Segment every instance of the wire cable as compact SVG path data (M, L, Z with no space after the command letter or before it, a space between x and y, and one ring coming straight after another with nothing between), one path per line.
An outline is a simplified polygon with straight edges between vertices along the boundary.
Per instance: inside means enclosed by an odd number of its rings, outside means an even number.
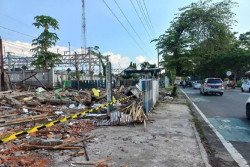
M141 0L143 1L143 5L145 9L146 12L145 12L148 18L151 28L153 32L154 36L156 36L153 24L152 25L152 21L149 15L149 13L146 5L145 0Z
M136 0L138 6L141 13L142 17L143 18L148 29L151 33L151 34L153 37L152 32L152 31L149 24L146 16L143 8L142 7L140 0Z
M15 46L28 50L32 49L30 48L28 48L24 46L20 46L22 45L17 43L12 43L5 40L3 40L3 42L8 44L9 45Z
M15 30L10 29L0 25L0 29L1 28L14 32L31 38L36 38L36 37L23 33L19 32Z
M152 38L149 33L146 27L139 14L133 2L131 1L133 0L130 0L131 3L137 15L145 30L148 35L148 36L151 40Z
M136 35L143 44L145 47L146 49L147 47L145 43L141 38L140 36L134 28L127 17L126 16L125 14L118 3L117 2L116 0L114 0L114 1L121 12L124 17L127 21L130 26Z
M112 14L117 20L125 30L132 39L136 44L143 52L147 54L145 51L139 44L133 36L123 24L112 10L108 5L105 0L103 0L103 2L110 11Z

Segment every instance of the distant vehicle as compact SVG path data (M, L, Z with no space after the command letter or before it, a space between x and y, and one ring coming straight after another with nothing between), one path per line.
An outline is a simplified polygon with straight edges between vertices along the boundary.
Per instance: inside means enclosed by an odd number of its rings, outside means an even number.
M249 119L250 121L250 96L246 102L246 115L247 119Z
M179 84L179 86L183 86L183 82L182 80Z
M193 88L196 89L200 89L201 87L201 81L196 81L194 82L193 83Z
M221 78L206 78L204 82L204 83L201 84L200 93L201 94L208 95L206 94L211 93L215 94L218 93L222 96L224 92L224 87L223 82Z
M247 91L249 91L250 93L250 81L246 81L242 83L241 90L242 92Z
M192 81L191 80L187 80L185 81L186 83L187 88L188 86L191 87L192 87Z

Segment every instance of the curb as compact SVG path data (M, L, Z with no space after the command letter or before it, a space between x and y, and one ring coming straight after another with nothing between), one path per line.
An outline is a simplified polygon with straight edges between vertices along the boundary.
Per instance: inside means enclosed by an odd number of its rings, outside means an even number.
M205 167L211 167L211 165L210 165L207 153L202 143L198 133L193 123L192 122L192 127L194 131L197 143L198 143L199 150L203 161Z

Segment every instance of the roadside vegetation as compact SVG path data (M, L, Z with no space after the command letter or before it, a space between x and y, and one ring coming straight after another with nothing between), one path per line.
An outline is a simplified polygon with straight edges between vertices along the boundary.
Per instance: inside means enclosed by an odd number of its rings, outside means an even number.
M156 48L160 49L160 53L163 57L161 63L165 68L165 73L171 78L174 76L194 76L197 78L202 79L208 77L217 77L226 78L226 71L232 71L233 74L231 79L235 81L244 76L244 73L250 69L250 31L241 34L232 31L232 26L236 25L237 21L234 18L235 14L231 11L238 4L230 0L224 0L215 4L212 0L208 0L206 1L200 1L196 3L193 3L180 9L179 12L171 23L169 28L165 31L166 32L153 41L156 42Z

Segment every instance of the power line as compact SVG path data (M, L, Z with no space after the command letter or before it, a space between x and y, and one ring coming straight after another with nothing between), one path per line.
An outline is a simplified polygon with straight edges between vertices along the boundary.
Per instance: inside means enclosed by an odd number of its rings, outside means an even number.
M150 39L152 38L149 33L146 27L139 14L133 2L131 1L133 0L130 0L131 3L138 17L144 28Z
M150 25L149 24L146 16L143 8L142 7L140 0L136 0L137 4L142 15L142 19L143 18L148 29L151 33L151 34L153 38L152 31L150 28Z
M13 43L3 40L5 41L2 41L10 45L14 45L25 49L30 50L32 48L28 48L22 45L23 44Z
M114 0L114 1L121 12L124 17L127 21L130 26L136 35L140 40L147 49L147 46L146 45L139 35L130 22L123 11L119 5L116 0Z
M31 38L37 38L35 37L24 33L18 32L18 31L7 28L0 25L0 29L1 28L14 32Z
M6 42L7 43L9 43L7 44L12 46L7 46L5 43L5 47L9 47L9 49L13 48L27 52L31 53L29 54L34 53L29 49L25 48L11 43ZM4 42L6 41L2 41Z
M147 54L144 50L139 44L133 36L132 34L131 36L131 34L123 24L112 10L105 1L106 0L103 0L103 2L113 15L125 30L132 39L143 52Z
M1 12L0 11L0 15L1 15L8 18L20 23L29 27L33 26L30 24L28 24L21 20L17 18L15 18L11 16L5 14Z
M154 29L151 18L150 18L148 10L146 5L145 0L141 0L143 1L143 3L146 13L147 16L150 24L153 32L156 37Z

